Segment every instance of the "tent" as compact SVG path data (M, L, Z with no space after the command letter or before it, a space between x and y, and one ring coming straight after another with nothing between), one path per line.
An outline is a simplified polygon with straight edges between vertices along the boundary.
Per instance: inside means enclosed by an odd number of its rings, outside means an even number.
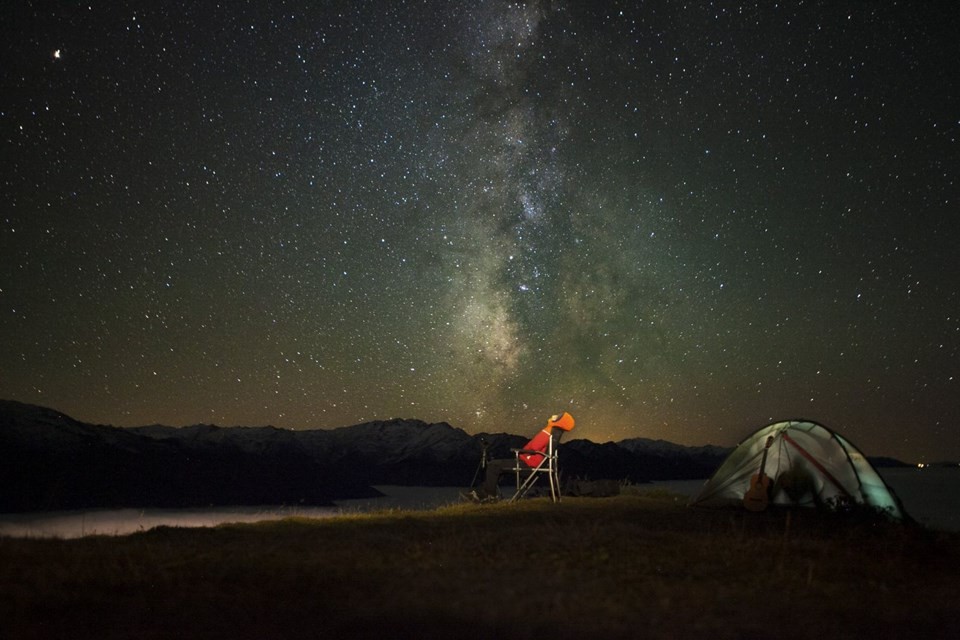
M759 429L739 444L691 501L696 506L742 505L760 511L768 505L821 506L836 509L855 504L872 507L900 521L906 517L899 500L860 451L842 436L815 422L801 420L777 422Z

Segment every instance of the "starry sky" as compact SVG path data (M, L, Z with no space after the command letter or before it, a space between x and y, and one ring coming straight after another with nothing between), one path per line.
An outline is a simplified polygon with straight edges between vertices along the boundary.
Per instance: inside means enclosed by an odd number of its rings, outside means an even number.
M532 432L552 413L568 409L578 420L576 436L601 442L639 436L692 445L731 445L769 421L805 417L848 435L865 453L921 462L960 457L960 303L957 256L960 12L952 2L678 2L324 1L279 0L268 2L27 2L2 17L0 108L0 397L50 406L83 421L126 426L160 423L328 428L397 417L447 422L469 431Z

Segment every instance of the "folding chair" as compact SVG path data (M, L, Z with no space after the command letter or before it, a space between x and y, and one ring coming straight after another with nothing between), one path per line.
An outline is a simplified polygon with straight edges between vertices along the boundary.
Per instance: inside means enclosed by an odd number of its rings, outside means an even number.
M513 449L515 460L513 471L516 475L516 491L509 501L511 503L525 496L542 475L547 475L551 498L554 503L561 501L558 460L558 445L563 432L571 430L574 425L573 417L567 412L551 417L546 427L542 430L521 449Z

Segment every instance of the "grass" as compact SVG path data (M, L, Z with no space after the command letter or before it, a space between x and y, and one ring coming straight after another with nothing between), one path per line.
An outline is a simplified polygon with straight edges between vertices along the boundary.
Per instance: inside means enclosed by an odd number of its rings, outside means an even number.
M75 540L0 539L0 638L384 638L664 638L957 637L960 631L960 536L885 523L840 520L807 511L757 513L691 510L675 495L660 493L604 499L566 499L559 506L539 499L513 505L455 505L428 512L396 511L319 520L305 518L203 529L164 528L124 537L94 537Z

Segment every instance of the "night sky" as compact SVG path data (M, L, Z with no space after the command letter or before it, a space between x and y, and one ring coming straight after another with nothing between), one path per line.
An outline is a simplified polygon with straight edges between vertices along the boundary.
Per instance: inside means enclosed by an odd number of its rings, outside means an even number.
M639 436L689 444L732 444L769 421L805 417L839 430L867 453L921 462L960 457L960 302L957 253L960 152L960 10L953 2L498 2L491 1L303 2L25 2L2 16L0 108L0 397L49 406L84 421L125 426L159 423L329 428L397 417L447 422L469 431L533 432L558 410L574 413L579 437L601 442Z

